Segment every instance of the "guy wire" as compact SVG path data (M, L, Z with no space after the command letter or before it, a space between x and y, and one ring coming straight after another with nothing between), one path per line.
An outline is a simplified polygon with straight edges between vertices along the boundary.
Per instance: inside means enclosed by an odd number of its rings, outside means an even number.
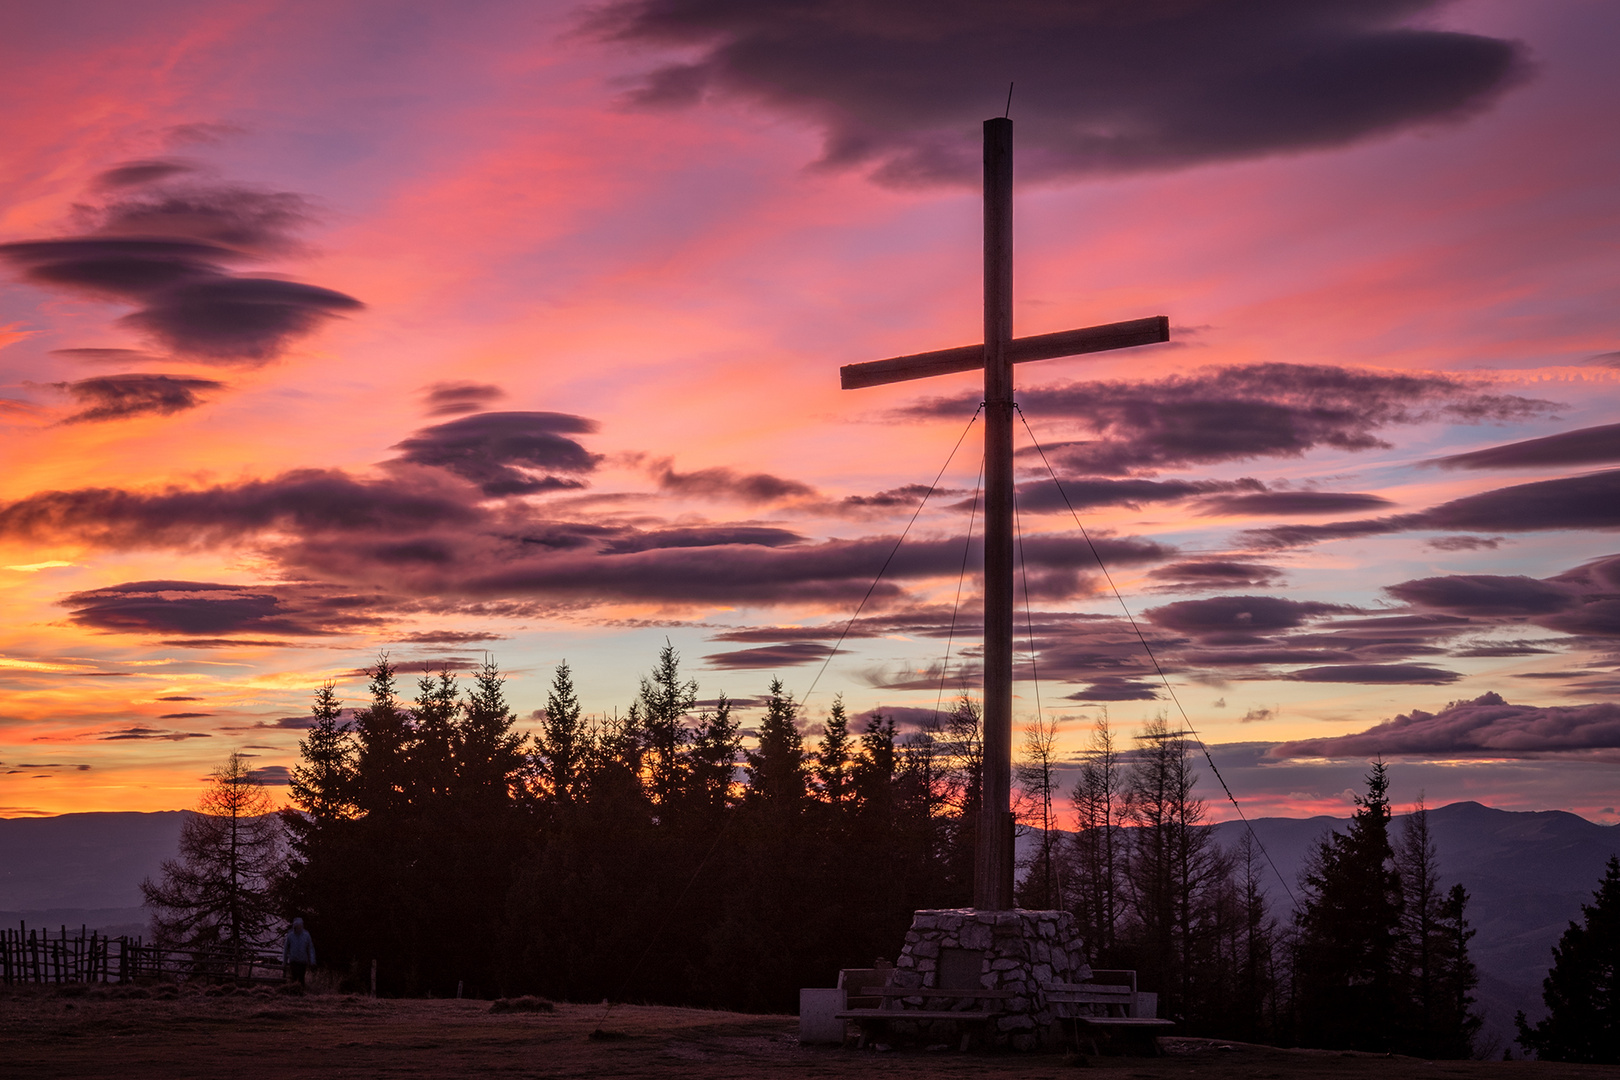
M888 556L837 640L799 704L801 708L811 695L830 662L878 585L928 500L938 487L939 483L972 426L984 408L985 403L981 402L956 442L949 456L920 502Z
M1157 659L1146 637L1130 610L1061 484L1044 451L1035 436L1021 408L1015 402L1019 417L1073 518L1109 586L1188 730L1197 742L1213 774L1287 894L1294 908L1298 909L1298 900L1250 823L1215 763L1207 746L1197 732Z
M960 599L966 571L971 552L971 542L978 501L983 479L984 460L981 455L981 464L971 507L963 558L954 600L946 647L934 713L934 719L937 723L943 700L943 695L948 678L949 659L954 638L954 630L960 604Z

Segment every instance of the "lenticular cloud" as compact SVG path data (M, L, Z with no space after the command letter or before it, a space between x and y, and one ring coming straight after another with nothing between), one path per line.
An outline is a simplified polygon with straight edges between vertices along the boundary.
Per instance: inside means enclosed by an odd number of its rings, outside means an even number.
M1453 702L1437 713L1413 710L1360 733L1338 737L1282 743L1269 752L1271 757L1366 757L1380 754L1442 756L1459 754L1532 755L1551 752L1610 750L1620 748L1620 706L1613 703L1546 707L1510 704L1496 693L1488 693L1470 701Z
M80 207L79 235L0 244L0 260L10 264L24 280L43 287L136 305L121 321L169 352L216 365L258 366L270 362L333 317L364 308L359 300L334 290L275 277L242 274L234 266L294 247L293 234L309 220L305 200L290 193L262 192L240 186L176 181L192 170L175 162L135 162L103 172L96 185L115 196L100 205Z
M684 57L648 72L631 100L647 107L682 107L714 96L749 101L810 120L824 131L824 166L866 168L878 182L894 186L972 183L979 169L977 121L1002 111L1010 78L1018 81L1012 109L1020 125L1020 155L1031 176L1069 177L1159 169L1347 144L1420 125L1463 119L1487 107L1526 72L1524 48L1510 41L1414 24L1443 5L1437 0L1192 0L1104 0L1085 4L1018 0L751 0L621 0L598 10L595 26L609 38L645 46L679 48Z

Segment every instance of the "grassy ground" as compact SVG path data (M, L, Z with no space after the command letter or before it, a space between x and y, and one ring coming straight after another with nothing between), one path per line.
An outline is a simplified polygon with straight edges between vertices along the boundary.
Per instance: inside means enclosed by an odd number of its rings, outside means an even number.
M0 994L0 1076L46 1080L108 1077L117 1080L179 1080L261 1075L275 1077L655 1077L667 1079L777 1075L810 1078L978 1076L1031 1080L1087 1070L1099 1080L1588 1080L1617 1075L1612 1068L1528 1062L1426 1062L1421 1059L1278 1049L1197 1039L1163 1038L1159 1058L898 1050L887 1052L798 1045L796 1018L622 1005L604 1019L602 1006L557 1005L555 1013L492 1012L489 1002L442 1000L374 1000L343 996L287 996L264 990L223 995L164 991L153 997L120 997L103 991L71 996L28 989Z

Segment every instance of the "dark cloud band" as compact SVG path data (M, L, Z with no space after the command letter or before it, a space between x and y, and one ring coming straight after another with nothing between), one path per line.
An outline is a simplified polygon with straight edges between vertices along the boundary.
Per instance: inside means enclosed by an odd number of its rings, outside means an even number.
M1021 161L1030 176L1069 177L1164 168L1339 145L1428 123L1465 117L1487 106L1526 70L1523 49L1510 41L1413 25L1439 7L1439 0L1205 0L1189 3L1125 0L1081 4L1018 0L987 4L973 0L620 0L597 11L594 27L618 41L678 48L690 57L655 69L631 96L645 107L681 107L714 95L756 102L813 121L825 131L824 165L866 168L880 182L896 186L975 183L979 167L976 122L1003 109L1009 80L1016 79Z
M1379 435L1386 428L1438 420L1465 423L1519 419L1547 414L1554 406L1544 401L1487 393L1475 386L1450 377L1397 374L1329 366L1273 363L1206 369L1161 380L1077 382L1030 388L1019 395L1030 418L1056 426L1072 421L1094 437L1049 444L1045 453L1055 465L1076 473L1114 476L1170 468L1272 457L1297 457L1319 447L1354 452L1388 446ZM913 416L956 416L970 410L978 397L922 401L906 411ZM1329 495L1340 499L1366 496L1295 492L1292 506L1274 496L1271 512L1302 512L1311 502L1324 509ZM1241 481L1224 492L1214 488L1209 494L1242 497ZM1264 488L1249 481L1248 493L1261 494Z
M204 401L200 395L223 388L224 384L214 380L183 376L131 373L53 384L85 407L67 418L65 422L74 423L112 421L143 415L168 415L198 407Z

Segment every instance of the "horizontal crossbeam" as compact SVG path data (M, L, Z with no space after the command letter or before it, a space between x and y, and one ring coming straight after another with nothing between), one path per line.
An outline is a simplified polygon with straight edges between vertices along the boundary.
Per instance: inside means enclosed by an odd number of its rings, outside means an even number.
M1072 330L1012 339L1007 353L1012 362L1019 363L1113 350L1169 341L1168 317L1159 316ZM984 363L984 345L977 344L843 366L840 370L842 389L853 389L980 369Z

